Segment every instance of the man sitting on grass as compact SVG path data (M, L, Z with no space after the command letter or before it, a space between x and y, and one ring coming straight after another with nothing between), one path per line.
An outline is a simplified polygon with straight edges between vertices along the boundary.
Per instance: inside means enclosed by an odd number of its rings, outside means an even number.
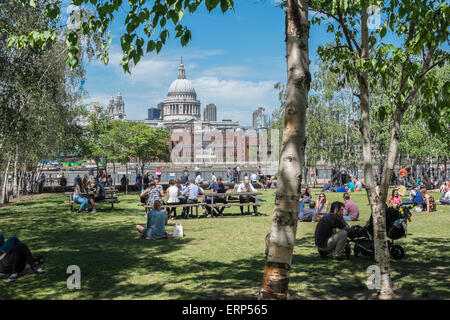
M328 253L332 252L333 258L339 260L345 260L346 258L344 251L347 237L347 233L350 229L349 225L343 220L344 203L339 202L333 202L331 206L331 212L320 219L316 227L315 234L315 243L322 258L326 258ZM336 229L343 229L338 232L336 232Z
M345 221L357 221L359 218L359 209L356 203L352 200L350 200L350 196L348 193L344 193L343 197L345 204L344 211L344 215L343 217Z
M309 203L309 207L304 209L303 210L299 215L299 220L303 222L314 222L316 221L317 213L315 209L315 202L314 200L310 200Z
M161 209L161 203L159 200L155 200L153 204L153 209L147 213L147 223L145 228L140 225L136 225L136 229L141 233L141 238L150 239L159 239L168 237L168 234L166 233L165 226L167 224L168 218L166 211Z

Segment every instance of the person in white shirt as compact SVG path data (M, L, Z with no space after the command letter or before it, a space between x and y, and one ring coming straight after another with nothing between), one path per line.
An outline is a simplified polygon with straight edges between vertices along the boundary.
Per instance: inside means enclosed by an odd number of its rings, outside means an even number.
M439 200L440 204L445 205L450 205L450 190L446 187L444 191L445 191Z
M201 175L197 175L195 179L195 184L197 185L199 183L203 182L203 177L202 179Z
M250 177L251 182L253 183L257 183L258 177L255 172L252 172L251 176Z
M180 201L177 196L181 195L181 193L180 189L175 185L175 181L171 179L169 182L169 187L166 191L167 201L168 204L176 204L180 202ZM177 217L176 216L176 207L167 209L168 215L168 220L172 220ZM173 212L173 218L171 215Z
M217 182L217 179L213 171L211 174L211 177L209 183L210 184L214 182Z
M250 183L249 178L245 177L243 183L238 186L237 191L239 193L249 193L253 192L256 193L257 191ZM256 201L255 197L247 195L240 195L239 198L239 202L242 203L246 203L251 202L255 203ZM253 206L254 215L258 215L256 208L256 206ZM240 210L242 216L244 213L243 208L241 205Z

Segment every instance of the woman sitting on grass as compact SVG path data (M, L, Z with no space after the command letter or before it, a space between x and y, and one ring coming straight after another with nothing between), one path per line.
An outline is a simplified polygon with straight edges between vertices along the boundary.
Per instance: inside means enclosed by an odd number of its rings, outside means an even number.
M319 199L316 204L316 212L319 214L324 214L328 212L328 208L329 202L327 201L325 193L321 192L319 196Z
M389 207L394 207L392 206L396 205L400 206L402 203L402 198L399 193L399 191L398 189L394 189L391 196L389 198Z
M141 238L150 239L158 239L165 238L169 236L165 230L165 225L167 224L168 218L166 211L161 210L161 203L159 200L155 200L153 204L153 209L147 213L147 224L145 228L140 225L136 225L136 229L141 233Z
M432 212L436 211L436 204L433 195L425 190L423 192L423 196L426 204L426 208L425 212Z

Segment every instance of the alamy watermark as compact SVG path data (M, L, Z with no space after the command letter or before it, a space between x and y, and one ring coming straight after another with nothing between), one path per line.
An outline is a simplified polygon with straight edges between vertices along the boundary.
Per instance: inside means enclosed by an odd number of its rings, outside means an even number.
M380 290L381 286L381 271L378 265L372 265L367 268L367 273L370 274L366 282L367 288L370 290Z
M205 130L200 127L193 126L192 131L184 130L173 130L171 138L173 145L171 152L171 162L176 163L207 162L214 163L225 163L229 164L234 163L278 163L279 159L279 150L280 130L278 129L259 129L251 129L245 130L239 129L228 129L221 131L216 129L210 130Z
M380 28L381 22L381 8L375 5L372 5L367 8L368 19L367 20L367 25L369 30L375 30L379 28Z
M69 265L66 271L67 274L71 274L67 279L67 287L69 290L80 289L81 289L81 271L79 266L75 265Z

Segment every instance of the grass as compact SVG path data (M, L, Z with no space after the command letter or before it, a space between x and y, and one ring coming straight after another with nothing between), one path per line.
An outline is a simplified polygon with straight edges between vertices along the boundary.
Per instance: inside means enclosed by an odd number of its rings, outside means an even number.
M34 254L43 254L47 261L44 267L47 272L45 276L31 275L12 283L0 280L0 299L256 299L264 265L265 237L271 226L274 190L267 190L261 197L267 201L261 208L262 216L238 216L239 208L225 209L226 217L217 219L207 218L180 220L184 227L185 237L166 240L151 241L137 239L136 224L145 224L144 209L137 206L139 199L137 194L121 195L112 212L108 204L102 205L96 214L78 214L70 212L65 196L61 194L42 194L21 202L0 208L0 229L6 237L15 234L28 245ZM406 249L406 257L400 261L391 261L392 277L395 287L407 291L420 298L450 299L450 240L450 206L445 207L438 204L437 213L414 213L407 237L397 241ZM315 224L305 222L298 225L297 237L289 286L290 299L355 299L355 294L366 291L367 267L374 263L369 259L351 257L350 261L340 262L320 259L314 245ZM68 290L66 284L69 275L65 271L69 265L78 265L81 269L81 290ZM369 207L365 193L354 193L351 198L359 204L361 221L350 224L364 224L369 217ZM342 193L327 193L328 201L342 200ZM166 231L171 232L175 221L170 221ZM313 194L320 192L313 189Z

